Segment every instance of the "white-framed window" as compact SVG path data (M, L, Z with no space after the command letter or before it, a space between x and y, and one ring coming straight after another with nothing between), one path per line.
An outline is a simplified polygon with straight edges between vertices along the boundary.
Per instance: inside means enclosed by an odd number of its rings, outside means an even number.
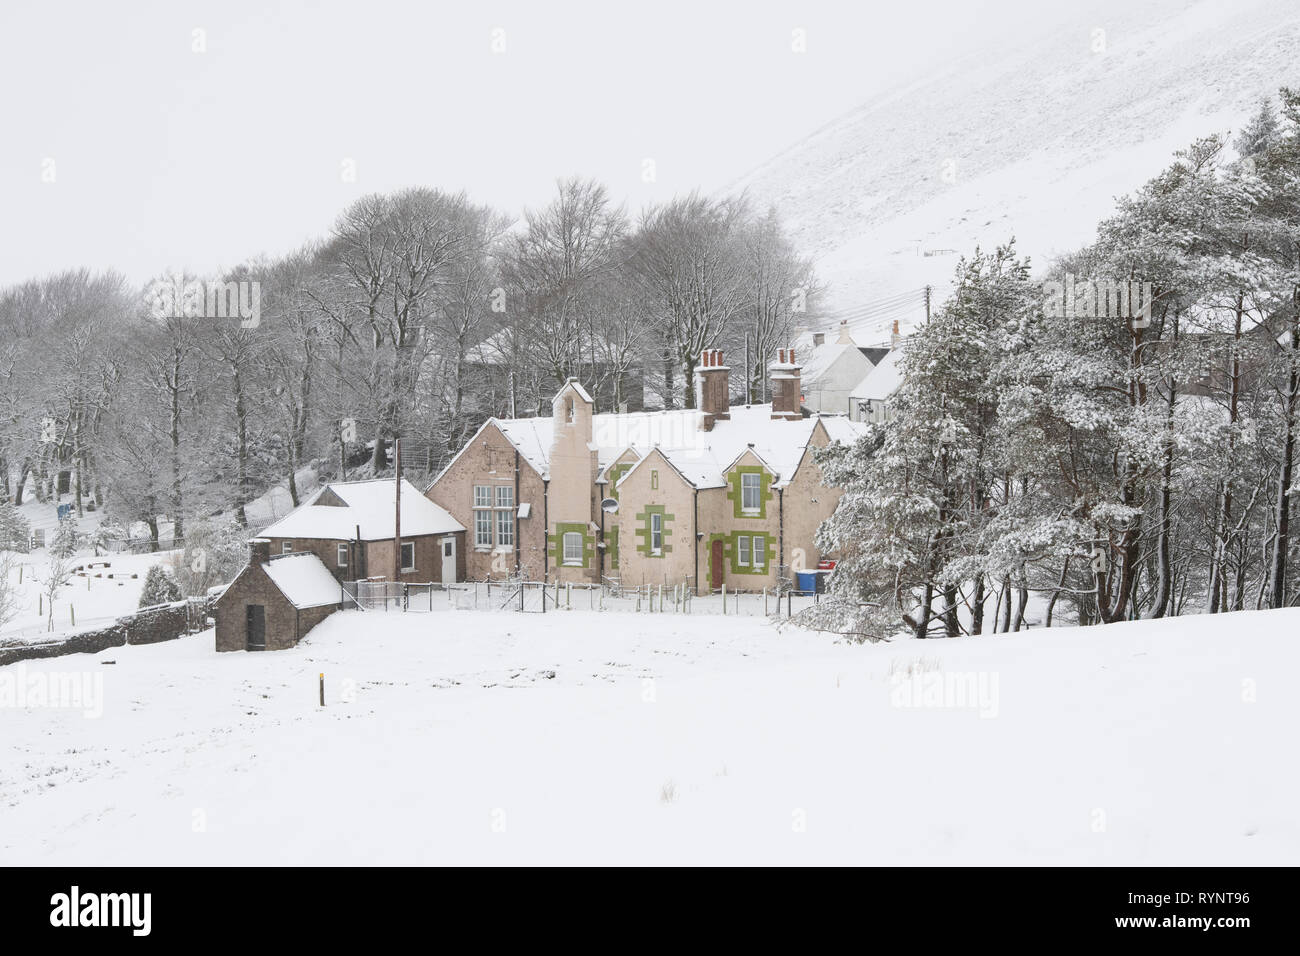
M583 562L583 537L581 533L573 532L566 532L563 536L563 564L573 566L581 566Z
M655 555L662 555L663 539L663 524L662 526L663 514L656 512L652 512L650 516L650 537L651 553Z
M749 536L737 536L737 565L744 567L748 567L751 563L751 540Z
M401 546L401 571L415 571L415 546L414 542L403 542Z
M493 487L486 485L475 485L473 493L474 525L474 544L476 548L491 548L493 543L492 513L493 495Z
M514 487L507 485L498 485L495 489L496 539L495 543L498 548L509 548L514 546L514 520L515 502Z
M337 567L344 568L348 567L349 561L349 548L347 544L337 544Z
M752 566L757 569L765 567L766 563L766 538L762 535L754 535L752 539Z
M741 475L742 511L747 512L759 512L761 508L761 476L756 473L745 473Z
M291 553L293 550L293 545L291 541L285 541L282 545L282 553Z

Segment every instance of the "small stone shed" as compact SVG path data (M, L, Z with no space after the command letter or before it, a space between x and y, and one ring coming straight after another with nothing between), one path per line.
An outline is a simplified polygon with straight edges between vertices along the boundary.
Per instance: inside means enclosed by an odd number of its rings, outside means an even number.
M271 556L269 540L256 539L251 542L250 562L215 602L215 642L217 651L290 649L314 627L342 606L342 587L316 553L302 552Z

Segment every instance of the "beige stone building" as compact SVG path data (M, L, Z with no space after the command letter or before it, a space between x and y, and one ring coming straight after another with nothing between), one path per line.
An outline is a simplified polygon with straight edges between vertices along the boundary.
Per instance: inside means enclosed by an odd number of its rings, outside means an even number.
M833 441L852 442L865 428L843 416L803 417L800 407L800 368L792 349L771 366L773 403L731 407L728 369L719 350L704 353L699 370L698 409L617 414L594 414L590 396L578 381L567 381L554 398L551 418L489 419L429 487L425 494L466 528L466 575L471 579L502 578L518 571L531 581L592 582L614 579L627 586L683 583L696 591L761 589L819 562L814 533L838 502L840 492L824 486L812 450Z

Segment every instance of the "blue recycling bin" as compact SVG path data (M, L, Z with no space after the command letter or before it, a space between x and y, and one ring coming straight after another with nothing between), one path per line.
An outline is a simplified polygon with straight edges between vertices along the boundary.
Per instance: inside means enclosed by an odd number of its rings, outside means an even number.
M817 588L817 571L796 571L797 585L797 589L801 592L810 594L816 592Z

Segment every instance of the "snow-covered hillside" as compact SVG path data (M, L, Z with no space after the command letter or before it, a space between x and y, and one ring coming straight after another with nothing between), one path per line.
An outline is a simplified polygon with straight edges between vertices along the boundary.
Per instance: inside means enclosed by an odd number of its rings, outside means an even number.
M1173 153L1199 136L1234 130L1279 86L1300 84L1300 5L1291 0L1105 0L1054 18L1036 39L995 52L982 48L961 60L935 64L928 78L880 95L744 176L734 187L747 189L761 205L776 204L804 251L815 256L833 308L849 309L930 283L943 293L958 255L1016 237L1023 252L1041 261L1087 243L1116 196L1134 189L1170 162ZM887 338L887 320L858 329L863 342ZM922 314L919 297L913 294L903 323Z
M1286 684L1300 665L1300 611L1260 612L959 640L848 646L752 619L577 612L533 615L445 611L428 615L338 613L292 652L215 654L210 633L165 644L25 664L23 676L82 671L103 676L102 718L85 718L79 710L0 708L0 858L11 864L773 863L1294 864L1300 855L1294 796L1300 773L1290 755L1300 702ZM328 706L318 706L318 674L324 672ZM0 669L0 682L17 680L19 664Z

